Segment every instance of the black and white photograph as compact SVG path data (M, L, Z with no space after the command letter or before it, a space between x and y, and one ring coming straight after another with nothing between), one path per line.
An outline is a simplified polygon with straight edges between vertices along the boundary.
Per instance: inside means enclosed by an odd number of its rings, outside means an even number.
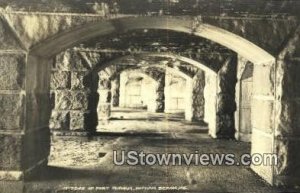
M0 0L0 193L293 193L300 192L300 0Z

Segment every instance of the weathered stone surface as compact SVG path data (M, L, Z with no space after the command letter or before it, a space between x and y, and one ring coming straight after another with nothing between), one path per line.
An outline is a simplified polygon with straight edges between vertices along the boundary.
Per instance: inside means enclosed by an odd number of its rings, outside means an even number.
M241 56L239 54L238 58L237 75L237 80L238 80L235 88L236 92L235 93L235 99L237 107L235 113L235 127L236 131L235 136L236 139L241 141L250 142L251 140L252 125L251 114L251 106L253 86L253 64Z
M87 73L85 72L72 72L71 79L71 89L74 90L84 90L87 85L85 85L89 82L86 82L86 77Z
M205 85L204 92L205 104L204 111L205 109L204 117L204 121L209 124L208 125L209 131L209 135L214 138L218 137L216 135L217 131L216 124L216 111L217 113L216 107L217 105L216 104L217 84L217 76L216 74L206 73L205 76Z
M0 89L5 90L15 90L24 89L25 79L25 63L26 65L25 59L25 55L17 54L1 54L0 57L0 80L1 84L0 85Z
M281 60L277 61L277 69L276 74L277 82L277 86L276 90L281 93L279 93L283 100L284 99L295 98L300 97L300 78L299 74L300 70L300 61L296 59L294 60L291 58L287 58L283 61Z
M164 112L165 106L165 96L164 92L165 82L165 74L163 74L157 79L156 96L156 105L155 112Z
M87 16L81 15L71 15L67 13L66 15L54 14L34 14L29 12L28 14L16 14L9 12L4 14L4 18L10 23L11 23L13 28L16 29L16 32L24 44L27 48L40 42L63 31L72 29L73 27L77 27L90 22L100 21L104 18L101 16L97 17L93 16L85 15ZM50 10L53 11L54 9Z
M193 0L189 1L180 0L176 1L167 1L163 0L149 1L142 1L142 2L134 0L121 1L89 0L78 0L75 5L72 1L64 0L50 1L46 7L45 2L41 1L28 0L27 3L20 2L16 0L2 0L0 5L4 7L8 4L12 6L14 10L23 11L36 11L49 12L55 10L59 12L92 13L96 13L102 16L106 14L109 15L113 15L118 13L125 14L140 14L144 15L151 14L156 15L166 13L173 15L186 15L184 14L197 15L202 14L205 16L213 14L217 15L236 16L254 15L256 16L260 14L268 15L275 14L297 14L299 9L299 5L298 1L262 1L256 0L246 1L223 1L213 0L209 2ZM106 6L100 6L102 2Z
M85 92L73 92L72 95L71 109L74 110L87 110L88 106L88 94Z
M205 80L205 76L203 71L201 71L197 73L193 79L193 91L192 96L193 106L192 104L193 110L193 119L196 120L203 120L204 116L204 107L205 101L204 96Z
M294 152L298 152L299 148L300 142L299 140L287 139L282 139L278 138L275 142L276 146L276 150L278 158L278 164L275 168L275 174L277 175L275 178L275 184L278 185L285 185L289 184L289 185L293 186L297 185L296 180L299 180L298 176L300 175L300 162L299 164L300 155Z
M110 103L111 101L111 91L109 90L98 90L99 96L99 102L104 103Z
M70 114L70 130L73 131L84 131L86 129L85 118L87 114L79 111L72 111Z
M2 19L0 19L0 49L5 50L20 50L22 49L18 41L14 36L12 32Z
M106 120L110 118L111 112L111 107L110 103L99 103L98 106L97 110L98 116L98 120Z
M70 115L68 111L52 111L52 113L50 121L50 129L61 130L68 130L70 126Z
M253 76L253 95L268 96L274 96L275 92L275 73L274 66L276 66L271 64L267 64L265 65L254 65Z
M102 53L94 52L88 51L90 52L79 52L83 59L89 67L91 69L100 64L104 57L100 54Z
M216 121L217 122L216 127L218 128L217 137L220 138L232 138L234 134L234 123L232 117L232 115L224 114L219 114L218 116L217 114Z
M262 155L270 153L274 153L273 150L273 141L272 136L271 134L267 135L262 135L261 132L254 129L252 132L251 154L257 154ZM256 173L268 182L271 183L272 183L273 173L273 166L261 164L256 166L255 165L251 165L251 167L254 171Z
M66 71L54 71L53 73L52 71L51 81L50 85L52 90L56 90L69 89L70 87L70 72Z
M102 79L100 78L99 84L99 88L100 90L111 89L111 81L107 79Z
M296 100L292 100L288 101L282 101L280 105L280 110L277 109L277 115L275 119L276 123L277 121L275 135L278 136L289 136L296 137L300 136L300 132L299 127L300 123L300 119L299 115L300 111L300 102Z
M70 62L72 71L85 71L90 70L90 68L89 64L87 64L85 60L82 59L82 57L79 52L75 51L72 51L71 54Z
M0 153L1 151L0 158L0 170L17 170L21 169L21 162L22 142L22 136L5 135L1 134L0 135L0 142L1 140L0 147Z
M72 99L72 97L71 92L67 91L56 91L55 94L55 109L58 110L67 110L71 109Z
M235 96L236 75L237 63L237 57L233 57L229 59L231 60L227 60L223 67L221 69L218 73L218 77L217 100L217 114L216 121L217 119L216 128L217 136L223 137L226 138L233 138L235 130L234 113L236 109Z
M236 109L236 107L235 102L233 98L235 98L232 95L224 93L221 93L217 95L217 103L218 113L220 114L231 113L235 111Z
M120 80L119 76L114 80L112 82L112 86L111 91L112 99L111 103L113 107L115 107L119 106L120 89Z
M63 52L62 52L56 56L56 59L54 64L53 69L57 70L66 71L86 71L91 69L91 67L83 57L81 53L80 52L73 49L70 49Z
M71 50L67 50L64 52L62 52L57 55L56 54L55 61L53 64L53 69L63 71L69 71L71 68L71 62L70 64L71 58Z
M252 103L252 107L253 111L251 112L252 124L253 128L261 130L265 132L272 133L274 128L273 124L274 118L272 115L273 115L274 109L274 105L273 101L267 101L262 100L254 99Z
M85 92L80 92L62 91L56 91L55 102L55 109L58 110L86 110L88 107L88 94Z
M22 130L24 126L25 121L24 118L25 97L23 95L19 94L1 94L0 97L0 115L1 113L0 122L0 130Z

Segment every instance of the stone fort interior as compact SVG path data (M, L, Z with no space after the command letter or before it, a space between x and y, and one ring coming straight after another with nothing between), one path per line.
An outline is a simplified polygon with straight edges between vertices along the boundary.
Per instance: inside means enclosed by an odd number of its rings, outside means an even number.
M170 181L187 187L196 192L241 192L248 188L253 192L296 191L300 184L300 151L299 108L300 85L298 79L300 56L300 32L299 19L300 1L291 0L276 1L224 0L150 0L146 1L132 0L61 1L31 0L24 2L0 0L0 133L0 192L39 192L50 190L74 183L86 185L160 185L172 185ZM139 168L115 167L108 160L113 149L144 148L153 151L185 151L198 150L228 153L275 153L280 163L275 166L252 165L248 167L202 167L169 168L164 170L163 177L155 177L162 171L151 168ZM60 175L66 175L65 182L59 183ZM177 175L169 174L170 169Z

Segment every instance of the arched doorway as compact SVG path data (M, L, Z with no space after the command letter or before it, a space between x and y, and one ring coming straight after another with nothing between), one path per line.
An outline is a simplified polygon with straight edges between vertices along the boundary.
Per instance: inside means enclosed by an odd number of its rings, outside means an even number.
M266 108L266 112L268 112L269 107L274 105L274 93L272 92L274 85L270 80L260 76L262 72L271 76L275 73L272 70L275 60L272 56L257 46L242 38L224 30L208 25L204 24L197 26L192 30L190 26L193 22L171 18L141 17L136 18L116 19L109 21L103 21L92 24L85 27L68 32L60 34L43 42L30 50L27 62L26 79L26 107L33 107L33 109L27 108L30 114L35 116L26 118L26 132L29 137L40 136L40 133L46 133L41 127L48 125L49 115L49 109L42 104L49 99L48 95L49 91L49 58L61 51L75 44L79 43L83 40L113 32L117 30L125 30L140 29L151 28L179 31L187 33L193 32L196 36L201 36L216 42L229 48L236 52L250 61L254 64L253 83L255 92L254 95L255 101L253 105L261 106L260 110L254 108L255 111L261 111L262 108ZM255 122L253 133L252 153L256 153L273 152L273 131L264 132L265 122ZM271 183L273 183L273 167L253 166L253 169L260 175ZM42 160L41 157L33 156L34 159L27 160L28 164L23 168L34 167L44 159L45 155ZM34 149L31 154L35 155L41 149ZM265 150L261 152L260 147L263 142ZM32 144L28 144L28 148L25 144L25 149L29 148ZM271 112L265 115L274 116ZM266 123L269 127L273 123ZM50 144L45 144L45 149ZM47 139L47 134L44 135ZM253 117L255 120L257 117ZM262 87L265 89L260 89Z

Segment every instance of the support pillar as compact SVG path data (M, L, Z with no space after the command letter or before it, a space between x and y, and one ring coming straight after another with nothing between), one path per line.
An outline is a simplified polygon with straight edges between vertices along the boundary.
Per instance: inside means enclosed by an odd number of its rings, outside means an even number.
M165 104L165 97L164 93L165 83L165 76L161 76L157 81L156 92L156 100L155 98L156 103L156 107L155 112L164 112Z
M300 182L300 153L299 149L300 145L300 93L300 37L300 28L299 26L293 38L288 43L288 44L278 57L276 69L276 84L275 119L275 127L273 151L277 154L280 163L273 168L274 175L273 179L274 185L280 186L295 187L299 188Z
M238 56L237 76L236 93L235 98L237 107L235 113L235 128L236 130L235 135L235 139L242 141L249 142L251 142L252 125L251 112L251 106L253 87L253 64L240 56Z
M214 138L234 138L235 129L234 126L234 113L236 109L235 98L236 73L236 68L237 62L236 57L231 57L233 58L228 59L223 66L219 71L217 75L216 106L216 128L210 128L210 135Z
M187 82L187 95L188 93L187 101L191 101L187 103L186 110L186 120L191 121L202 121L204 118L204 94L205 80L205 76L204 72L200 70L193 78L191 82Z
M217 101L217 75L216 73L206 72L205 79L204 98L205 98L204 113L204 121L209 124L208 125L209 131L209 135L214 138L216 138L217 131L216 124Z
M43 60L33 56L29 56L21 52L11 53L13 52L1 52L0 55L0 112L1 116L0 123L0 138L1 142L0 149L0 180L23 180L38 172L43 167L47 165L47 160L50 150L50 132L48 127L51 109L49 96L50 90L50 64L47 60Z
M217 126L216 126L218 130L217 135L218 138L233 138L235 130L234 126L234 113L236 109L235 96L236 74L236 68L237 62L236 57L233 57L225 63L225 64L218 74L218 79L217 106Z
M273 60L272 62L261 64L254 64L253 75L253 95L251 111L252 127L252 133L251 154L257 154L261 155L274 153L274 117L275 81L275 66ZM270 165L262 165L251 165L251 167L256 173L267 181L271 184L273 184L273 174L274 166Z
M101 79L101 77L100 76L98 92L99 96L99 100L97 109L98 117L98 125L97 130L101 129L101 125L106 124L110 118L111 112L111 84L110 80L106 79Z
M112 86L111 91L112 95L112 99L111 104L113 107L118 107L119 105L120 89L120 75L118 75L113 81L112 79L112 84L111 84Z

